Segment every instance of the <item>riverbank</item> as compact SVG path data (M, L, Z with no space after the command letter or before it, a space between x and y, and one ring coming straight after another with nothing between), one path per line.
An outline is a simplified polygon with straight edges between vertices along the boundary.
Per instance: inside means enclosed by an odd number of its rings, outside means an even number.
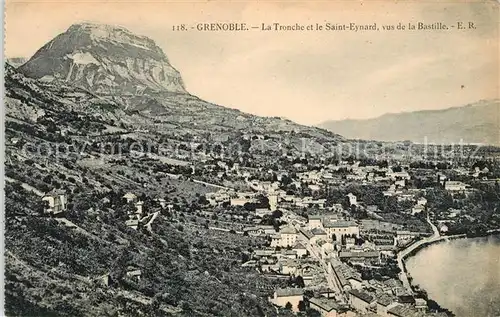
M498 291L500 287L500 281L497 277L500 270L500 263L495 255L500 253L500 235L489 235L475 238L455 238L446 243L435 243L419 250L414 256L406 258L405 265L407 270L411 275L412 286L416 297L428 299L428 306L435 311L446 311L443 307L447 308L448 316L466 317L475 316L500 316L500 295Z
M439 243L457 239L468 238L466 234L456 234L458 235L443 236L439 236L439 238L431 241L425 242L412 249L412 250L405 254L403 258L403 262L405 262L407 258L413 256L421 250L434 244L438 244Z
M433 245L458 239L477 238L493 236L500 234L500 228L496 229L492 229L479 236L470 237L465 234L460 234L445 236L440 236L438 232L435 230L435 226L428 220L432 227L434 232L433 236L419 240L406 247L406 248L398 252L397 258L401 270L400 279L408 292L413 295L417 293L423 294L427 294L426 290L421 288L416 289L413 283L413 279L406 266L407 259L414 256L420 251L432 245ZM455 316L452 312L447 309L441 308L438 303L436 303L440 310L444 311L450 316Z
M434 244L445 242L457 239L470 238L483 238L491 236L500 235L500 228L494 229L489 230L485 233L480 235L468 236L465 234L447 235L439 236L439 238L428 241L423 242L417 246L411 249L412 250L407 252L402 256L403 264L407 258L413 256L421 250ZM401 250L398 254L406 250L415 245L414 243L403 250Z
M397 253L397 260L398 266L400 270L399 278L403 284L406 290L409 294L413 294L413 290L403 261L407 258L408 254L412 254L414 250L419 249L421 245L428 244L426 243L431 243L435 240L440 239L439 231L435 225L430 221L429 215L427 215L426 220L432 229L433 233L430 237L426 237L420 240L413 242L413 243Z

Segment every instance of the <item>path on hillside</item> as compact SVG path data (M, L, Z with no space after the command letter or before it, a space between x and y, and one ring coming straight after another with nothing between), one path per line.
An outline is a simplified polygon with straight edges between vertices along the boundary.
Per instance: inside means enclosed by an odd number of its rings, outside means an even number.
M31 191L37 195L41 197L45 196L44 195L44 193L36 188L26 183L7 177L5 177L5 181L9 182L10 183L20 183L23 188L28 191Z
M191 180L194 182L200 184L204 184L204 185L213 187L226 190L231 190L231 188L207 182L194 179Z
M70 229L87 236L102 242L108 244L111 242L107 240L90 232L75 224L75 223L68 219L63 217L54 217L53 219L57 221L60 225L61 224Z

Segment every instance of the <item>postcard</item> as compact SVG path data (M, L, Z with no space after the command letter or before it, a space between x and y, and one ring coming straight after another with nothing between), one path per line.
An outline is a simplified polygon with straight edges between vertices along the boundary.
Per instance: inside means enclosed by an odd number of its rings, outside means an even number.
M497 1L233 1L9 1L5 5L3 121L4 145L4 316L305 316L500 317L500 182L499 5Z

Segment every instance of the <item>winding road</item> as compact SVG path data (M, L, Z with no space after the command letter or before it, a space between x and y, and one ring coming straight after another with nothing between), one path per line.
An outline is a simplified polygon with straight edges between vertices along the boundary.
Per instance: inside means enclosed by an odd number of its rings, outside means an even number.
M403 250L398 253L397 258L398 265L402 272L399 274L399 278L402 282L405 288L410 294L414 293L411 287L408 277L408 272L406 272L404 265L404 259L415 250L423 245L427 244L431 244L436 242L458 238L466 237L466 234L461 234L446 236L441 236L437 228L430 220L427 214L427 221L432 228L433 232L432 236L422 239L411 245L407 248Z
M404 261L405 257L416 249L425 244L429 243L433 243L442 239L441 235L440 237L439 231L435 225L431 222L429 218L429 214L428 213L426 219L433 231L432 236L422 239L411 245L405 249L399 252L397 256L398 267L399 267L401 271L398 278L402 281L403 285L407 291L413 294L413 289L412 291L411 285L408 278L408 274L405 269L404 265Z

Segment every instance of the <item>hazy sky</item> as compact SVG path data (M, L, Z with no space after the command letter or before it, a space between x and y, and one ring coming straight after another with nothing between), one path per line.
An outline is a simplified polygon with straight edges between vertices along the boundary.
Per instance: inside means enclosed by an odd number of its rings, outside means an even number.
M368 118L391 112L444 108L463 105L479 100L499 97L499 5L496 1L460 3L429 1L424 3L384 1L354 2L347 1L327 2L274 2L270 3L242 2L140 2L136 0L115 2L97 1L74 2L52 1L6 2L6 57L32 56L35 51L58 34L64 32L71 24L85 21L121 25L136 33L150 37L165 51L172 65L180 71L188 90L206 100L259 115L283 116L304 124L315 124L329 119ZM180 23L191 25L213 22L244 22L250 25L278 22L282 24L348 23L365 24L378 23L379 32L304 31L272 32L253 30L245 32L173 32L172 25ZM438 22L455 25L459 21L476 23L477 29L438 31L383 31L382 26L388 24L423 22L427 24Z

